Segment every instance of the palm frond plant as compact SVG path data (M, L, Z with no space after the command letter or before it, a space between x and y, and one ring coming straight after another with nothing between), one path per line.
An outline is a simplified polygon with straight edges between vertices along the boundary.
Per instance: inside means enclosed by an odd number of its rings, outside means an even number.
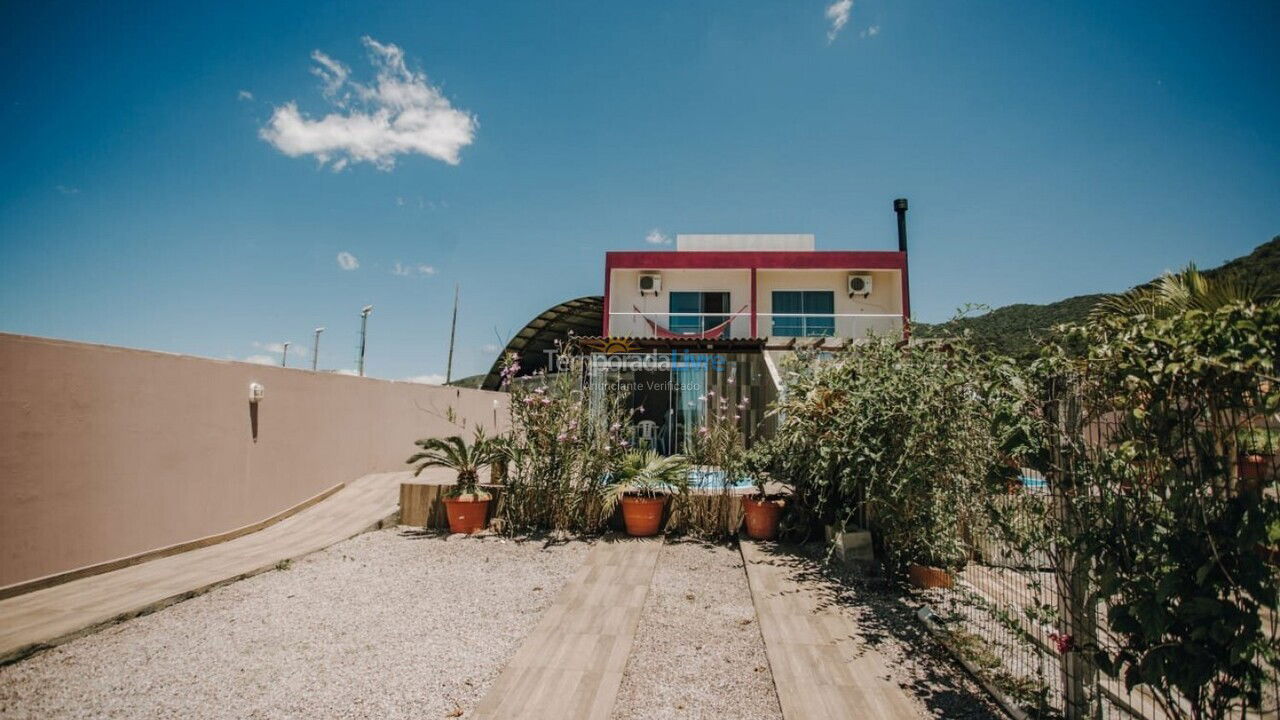
M414 477L431 467L444 467L455 471L457 482L445 495L443 499L450 530L456 533L474 533L486 528L491 495L479 488L479 472L481 467L503 460L505 444L501 438L490 438L479 427L470 443L458 435L441 438L424 438L414 442L421 449L405 462L415 466Z
M657 498L687 491L689 484L689 464L683 455L663 456L648 448L630 451L624 455L603 494L606 512L610 512L616 508L620 500L626 496Z
M657 533L666 499L673 494L686 495L689 488L689 464L682 455L663 456L650 449L630 451L624 455L612 474L607 479L601 497L604 512L611 513L620 503L623 507L624 520L629 534L639 536L652 535Z
M1167 272L1154 282L1102 300L1091 313L1091 318L1097 320L1118 316L1142 316L1165 318L1190 310L1214 311L1220 308L1235 304L1259 305L1277 299L1276 289L1256 278L1237 274L1211 277L1199 271L1193 263L1177 273Z
M498 461L502 456L500 438L488 438L482 428L477 430L470 444L460 436L455 435L443 438L424 438L414 442L421 449L407 460L407 464L415 465L414 476L419 476L423 470L432 467L443 467L456 471L457 483L449 493L450 497L469 499L487 499L489 495L479 489L479 471L481 467Z

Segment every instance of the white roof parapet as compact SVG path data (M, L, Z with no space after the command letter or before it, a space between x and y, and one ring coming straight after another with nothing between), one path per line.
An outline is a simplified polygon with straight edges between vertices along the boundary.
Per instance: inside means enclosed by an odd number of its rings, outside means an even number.
M810 252L815 250L815 236L811 234L676 234L676 251L777 251Z

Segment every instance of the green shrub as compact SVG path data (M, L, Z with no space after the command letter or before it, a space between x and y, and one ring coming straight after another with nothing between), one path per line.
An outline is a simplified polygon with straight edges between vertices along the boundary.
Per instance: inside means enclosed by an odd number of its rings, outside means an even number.
M792 486L801 521L813 525L870 526L890 570L901 573L910 562L958 569L967 559L966 533L984 522L984 498L993 483L1004 484L1011 469L1002 458L1026 452L1032 444L1017 408L1026 387L1011 362L973 353L963 342L905 345L888 339L872 339L837 354L799 354L784 365L786 387L777 405L778 431L766 448L769 472Z
M1218 718L1241 715L1241 708L1258 708L1263 701L1263 688L1280 668L1280 650L1262 617L1277 612L1277 575L1260 550L1279 541L1280 503L1275 472L1251 485L1238 482L1237 446L1262 434L1248 428L1273 420L1280 407L1280 385L1275 379L1280 327L1280 306L1227 303L1213 309L1151 314L1105 314L1067 332L1067 340L1082 353L1072 357L1050 348L1040 366L1060 377L1064 409L1060 492L1069 506L1071 524L1061 538L1091 572L1093 602L1102 603L1113 642L1090 648L1100 668L1132 685L1151 687L1171 717Z

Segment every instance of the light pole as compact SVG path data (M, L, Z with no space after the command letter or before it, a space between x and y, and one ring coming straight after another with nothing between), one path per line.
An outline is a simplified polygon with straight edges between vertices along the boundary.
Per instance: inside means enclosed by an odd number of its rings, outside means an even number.
M459 285L455 282L455 293L449 345L448 356L446 371L446 384L451 383L451 372L455 338L456 332L456 323L458 306L459 290Z
M282 356L282 360L281 367L287 367L287 353L288 349L291 343L287 341L283 343Z
M373 309L373 305L368 305L361 309L361 324L360 343L358 363L358 375L364 377L364 361L366 348L367 326L367 319Z
M320 335L325 329L324 327L317 327L314 331L312 370L316 372L318 364L318 347Z

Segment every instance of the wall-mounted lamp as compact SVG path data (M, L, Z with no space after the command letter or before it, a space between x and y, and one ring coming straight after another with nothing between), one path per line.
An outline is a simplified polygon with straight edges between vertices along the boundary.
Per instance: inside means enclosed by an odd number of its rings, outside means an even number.
M264 398L265 390L264 385L254 382L249 385L249 402L255 404L259 402Z

